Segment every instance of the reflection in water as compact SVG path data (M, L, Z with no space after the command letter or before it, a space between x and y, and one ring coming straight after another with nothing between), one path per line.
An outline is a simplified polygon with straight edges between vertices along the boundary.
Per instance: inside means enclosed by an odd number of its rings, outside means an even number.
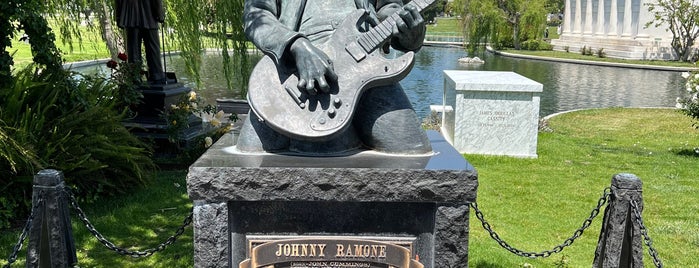
M585 108L620 107L674 107L676 98L685 94L683 84L684 80L678 72L633 69L584 65L509 58L487 54L476 55L485 60L485 64L475 65L458 64L457 59L466 55L462 48L429 47L425 46L417 53L415 66L412 71L401 83L419 116L424 117L429 114L429 104L442 104L442 96L444 81L443 70L506 71L512 71L543 84L543 91L541 98L540 117L557 112ZM202 57L203 61L201 70L202 84L198 92L207 103L214 104L216 98L242 98L238 92L226 89L226 81L221 72L220 56L207 54ZM185 76L186 67L180 57L167 57L167 70L176 72L180 81L193 88L195 84ZM101 64L99 68L91 67L75 68L76 71L91 73L98 71L106 76L110 72Z

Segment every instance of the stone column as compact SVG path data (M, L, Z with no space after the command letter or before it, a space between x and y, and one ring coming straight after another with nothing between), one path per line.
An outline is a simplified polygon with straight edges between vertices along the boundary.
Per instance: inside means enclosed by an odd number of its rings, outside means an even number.
M598 0L597 20L596 27L596 33L594 34L601 36L605 35L605 8L604 10L605 1L603 0Z
M585 13L584 34L587 35L592 35L593 16L592 5L592 0L587 0L586 3Z
M592 35L592 0L588 0L585 4L585 29L584 31L585 35Z
M572 28L571 5L571 0L565 0L565 4L564 9L565 7L563 22L563 33L567 33L567 34L571 33Z
M582 11L581 2L584 0L574 0L576 1L575 16L575 24L573 32L576 33L582 33Z
M610 9L609 28L607 32L608 36L618 36L618 17L617 4L617 0L612 0L611 3Z
M622 37L631 37L633 32L632 31L632 0L625 0L624 9L624 17L623 22Z
M657 28L651 25L648 29L642 26L637 29L636 38L649 38L652 36L659 38L663 37L663 35L667 33L663 30L659 30L661 34L655 34L659 31L656 31ZM653 15L648 11L646 6L641 2L641 9L638 16L637 23L643 25L647 22L653 20Z

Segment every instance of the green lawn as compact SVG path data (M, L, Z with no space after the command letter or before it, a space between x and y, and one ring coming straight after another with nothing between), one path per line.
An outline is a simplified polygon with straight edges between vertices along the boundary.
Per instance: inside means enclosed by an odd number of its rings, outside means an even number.
M699 243L699 185L697 174L699 131L691 127L692 120L675 110L667 109L627 109L615 108L573 112L552 118L548 123L552 131L539 133L538 159L527 159L474 155L465 156L479 171L478 204L488 220L501 237L522 250L533 251L549 250L561 243L577 229L593 208L614 174L623 172L634 173L644 182L644 221L666 267L699 267ZM161 171L155 184L122 197L105 199L96 204L82 204L87 214L98 230L118 245L133 250L142 250L156 246L174 232L192 207L185 188L186 171ZM561 253L546 259L529 259L518 257L504 250L487 235L472 212L469 259L471 267L491 268L496 267L557 267L556 262L567 261L568 265L559 267L589 267L592 262L602 219L600 215L584 235ZM97 242L80 222L74 219L73 224L81 267L191 267L193 263L192 228L188 227L182 237L171 247L146 259L134 259L111 252ZM4 264L19 234L19 230L0 230L0 265ZM653 267L644 247L645 267ZM24 266L24 251L14 267Z
M109 57L109 53L103 41L95 34L86 31L81 45L76 41L72 46L69 44L63 44L62 39L58 38L56 45L62 53L63 57L66 62L72 62L88 60L103 59ZM32 56L30 44L19 41L19 36L16 36L12 41L12 47L7 48L6 51L14 53L14 68L18 69L31 63L32 61Z
M576 230L588 216L602 194L604 188L609 186L613 175L622 172L636 174L644 183L643 192L645 207L643 217L654 243L667 267L697 267L699 250L699 186L697 171L699 156L695 151L699 144L699 130L693 129L689 118L674 110L664 109L617 109L589 110L561 115L550 120L549 125L553 131L539 134L538 159L522 159L474 155L465 156L479 172L478 203L495 230L504 238L520 249L531 251L549 250L560 244ZM599 216L584 235L562 253L543 260L533 260L517 257L499 247L478 224L478 220L472 215L471 220L470 267L521 267L525 262L537 267L552 267L565 256L571 267L589 267L592 262L602 220ZM645 267L653 267L645 248L644 250Z
M454 17L435 17L436 23L434 24L427 24L427 35L453 34L462 34L462 28L461 24L462 20L457 19Z
M118 246L130 250L143 250L157 247L162 242L172 235L181 224L191 210L192 205L186 193L186 185L185 181L186 171L161 171L158 175L155 184L147 188L142 189L125 196L103 199L94 204L81 204L88 218L104 236ZM78 258L80 267L193 267L193 239L191 226L186 229L173 246L166 248L164 252L157 253L150 257L138 259L120 255L109 250L97 241L75 215L74 210L70 210L73 216L72 222ZM0 265L7 264L7 257L10 253L19 236L18 230L1 230L0 235ZM24 266L25 249L20 253L20 258L12 267Z

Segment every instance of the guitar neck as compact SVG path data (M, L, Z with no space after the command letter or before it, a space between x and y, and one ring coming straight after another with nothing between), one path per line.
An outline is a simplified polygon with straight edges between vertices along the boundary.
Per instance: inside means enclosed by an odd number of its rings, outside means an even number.
M400 20L400 17L397 12L396 12L368 31L364 33L358 38L358 42L363 49L367 52L370 52L377 48L382 43L390 38L392 33L392 30L395 25L397 20ZM406 4L417 7L418 11L421 12L430 5L437 0L414 0Z

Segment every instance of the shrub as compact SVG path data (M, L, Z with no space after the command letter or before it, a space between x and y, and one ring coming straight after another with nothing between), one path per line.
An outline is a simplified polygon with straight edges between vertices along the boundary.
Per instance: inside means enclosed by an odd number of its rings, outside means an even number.
M553 46L550 44L544 41L540 40L529 40L522 42L521 47L522 49L527 50L552 50Z
M605 58L606 56L606 52L604 52L604 48L600 48L596 50L596 53L597 57L601 58Z
M91 201L102 195L114 195L147 183L154 166L150 157L150 150L121 124L126 108L115 106L117 88L103 79L90 77L74 78L74 74L63 70L43 70L36 73L32 65L17 73L11 85L0 89L0 143L0 184L5 188L0 188L0 227L7 227L12 216L21 219L27 215L31 194L32 176L41 169L51 168L63 171L67 182L83 200Z
M581 54L585 56L589 56L593 55L592 49L591 47L583 46L580 50Z
M695 71L691 73L686 72L681 75L686 79L686 89L688 93L687 97L677 99L677 107L681 109L685 114L697 120L692 125L699 130L699 72Z

